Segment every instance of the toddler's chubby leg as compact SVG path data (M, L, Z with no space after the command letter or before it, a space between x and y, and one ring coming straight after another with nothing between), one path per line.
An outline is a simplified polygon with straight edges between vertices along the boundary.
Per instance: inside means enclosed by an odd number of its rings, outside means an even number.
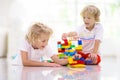
M90 55L90 53L84 54L86 53L80 52L78 52L78 53L73 56L73 57L75 60L79 60L80 58L84 58L85 60L85 64L88 65L98 65L101 61L101 59L99 55L98 55L94 58L93 59Z

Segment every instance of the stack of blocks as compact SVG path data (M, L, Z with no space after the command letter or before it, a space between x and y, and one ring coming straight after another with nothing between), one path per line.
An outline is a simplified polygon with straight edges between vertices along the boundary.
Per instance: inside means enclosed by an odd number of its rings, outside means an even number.
M73 56L79 52L83 51L82 50L82 41L80 40L77 41L77 45L73 44L74 43L70 40L64 39L66 40L62 40L65 42L61 43L61 41L58 41L57 46L58 44L58 51L59 55L58 53L59 58L63 58L67 56L68 57L69 65L72 67L85 67L84 63L85 64L84 58L80 58L80 59L77 58L73 59Z

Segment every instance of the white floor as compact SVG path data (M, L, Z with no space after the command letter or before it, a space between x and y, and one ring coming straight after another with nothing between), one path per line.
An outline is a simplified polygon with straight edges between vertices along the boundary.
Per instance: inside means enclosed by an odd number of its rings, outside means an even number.
M5 59L0 59L0 80L119 80L120 69L119 68L120 66L119 61L120 63L119 59L113 58L103 58L101 64L98 66L88 66L85 68L75 68L59 67L26 67L16 66L12 66L7 63L8 61Z

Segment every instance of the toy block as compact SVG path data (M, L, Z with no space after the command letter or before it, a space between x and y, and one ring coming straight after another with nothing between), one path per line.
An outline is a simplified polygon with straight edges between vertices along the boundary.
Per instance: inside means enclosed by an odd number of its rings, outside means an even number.
M60 44L63 46L68 46L68 44L62 43L64 44Z
M75 60L79 60L79 57L75 57L74 61Z
M85 59L84 58L80 58L79 60L84 61Z
M61 58L64 58L66 55L68 59L68 63L70 64L67 64L73 67L85 67L85 64L84 66L85 62L84 58L79 58L81 59L77 58L73 59L72 55L73 57L75 54L79 54L83 52L81 52L82 50L82 41L80 40L76 41L78 42L74 41L73 41L65 39L64 41L63 39L63 43L59 42L58 43L58 52L60 52L62 53L58 55L60 59ZM76 48L76 46L77 46L77 47ZM87 62L86 61L86 63L87 63Z
M70 48L75 48L75 45L71 45Z
M58 52L62 52L62 49L60 48L58 48Z
M58 44L57 46L58 48L62 48L61 44Z
M78 40L78 45L82 45L82 40Z
M66 39L64 39L64 43L68 45L68 40Z
M58 41L57 44L61 44L61 41Z
M78 51L82 51L82 45L80 45L75 48L77 52Z
M78 45L77 47L78 49L82 49L82 45Z
M81 60L77 60L77 64L85 64L85 62Z
M47 60L47 62L53 63L53 61L51 60Z
M77 64L75 65L69 65L73 68L85 68L87 66L83 64Z
M68 46L63 46L66 48L70 48L69 44Z
M76 54L75 50L74 52L68 52L68 56L72 56Z
M75 63L77 62L74 62L72 57L68 57L69 64Z
M92 64L92 60L85 60L85 64L88 65Z
M72 43L72 41L69 40L68 43L70 46Z
M60 59L64 58L66 55L62 53L59 53L58 55Z
M69 52L74 52L76 50L70 49L65 51Z

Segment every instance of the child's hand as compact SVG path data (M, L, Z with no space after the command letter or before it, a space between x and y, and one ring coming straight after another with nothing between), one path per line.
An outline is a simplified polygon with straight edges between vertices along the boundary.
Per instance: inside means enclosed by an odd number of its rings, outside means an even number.
M67 33L63 33L62 36L62 40L67 39Z
M60 67L62 65L55 63L50 63L49 66L52 67Z
M79 37L77 33L75 32L70 32L66 35L68 36L70 40L74 41L79 40Z
M91 59L93 64L96 64L97 62L97 54L93 53L92 53L90 54L89 55L90 60Z
M78 36L77 32L76 32L72 31L74 32L69 32L68 35L69 37L73 37Z

